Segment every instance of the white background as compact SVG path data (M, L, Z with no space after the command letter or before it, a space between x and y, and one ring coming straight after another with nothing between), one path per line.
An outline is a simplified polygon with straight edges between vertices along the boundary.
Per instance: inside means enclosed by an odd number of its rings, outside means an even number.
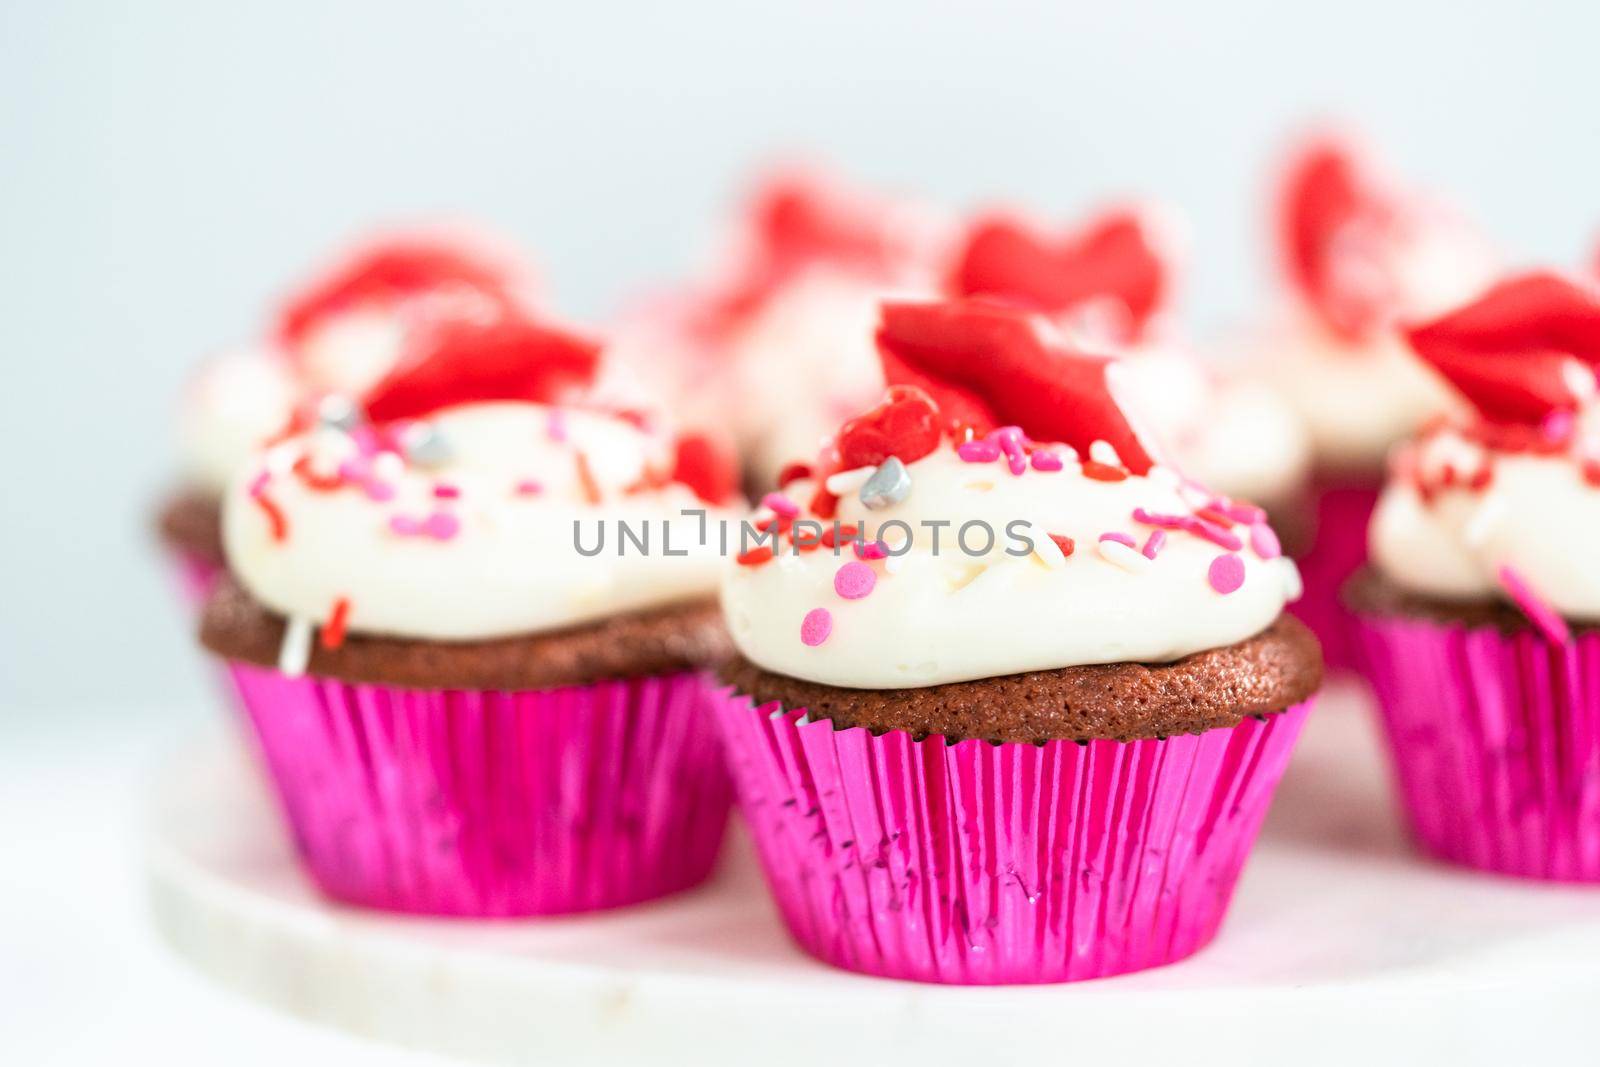
M339 236L374 220L460 210L504 228L535 251L563 309L598 320L633 288L681 268L741 173L773 150L809 151L868 181L913 188L956 204L1011 200L1062 217L1116 193L1158 194L1189 214L1195 254L1185 304L1199 327L1247 315L1263 291L1260 190L1278 138L1308 116L1342 115L1367 130L1403 172L1445 187L1522 261L1580 262L1600 232L1600 8L1592 3L1203 2L1165 3L722 2L619 5L606 3L66 2L0 0L0 519L0 1054L19 1028L39 1041L22 1060L108 1051L159 1036L161 1059L237 1057L263 1063L352 1050L208 990L151 947L139 921L132 835L135 786L156 750L205 716L203 682L151 543L148 515L169 474L172 400L188 368L211 347L246 336L260 324L266 299Z

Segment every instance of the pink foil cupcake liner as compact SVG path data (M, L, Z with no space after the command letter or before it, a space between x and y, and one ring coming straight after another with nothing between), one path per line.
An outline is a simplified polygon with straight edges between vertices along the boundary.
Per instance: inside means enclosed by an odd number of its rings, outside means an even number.
M491 917L568 913L632 904L694 886L709 875L725 829L732 796L711 717L714 691L698 673L613 681L545 691L493 692L407 689L310 677L292 678L274 670L231 661L229 665L304 864L319 887L332 899L372 908L428 914Z
M1192 954L1213 938L1310 704L1230 728L1160 740L988 744L970 739L950 746L937 735L917 742L908 732L844 729L725 690L717 712L729 765L771 889L791 934L804 950L838 967L879 976L952 984L1046 983L1094 978L1166 964Z
M1291 606L1291 611L1311 628L1321 643L1327 668L1337 670L1356 670L1359 666L1351 634L1351 619L1340 598L1342 586L1367 560L1367 529L1378 497L1379 485L1318 479L1312 487L1316 513L1314 539L1310 551L1298 562L1304 587L1301 598Z
M1560 646L1531 631L1509 634L1492 627L1472 628L1417 619L1358 616L1354 628L1378 700L1406 816L1419 845L1436 857L1479 869L1532 878L1600 882L1600 634L1582 633Z

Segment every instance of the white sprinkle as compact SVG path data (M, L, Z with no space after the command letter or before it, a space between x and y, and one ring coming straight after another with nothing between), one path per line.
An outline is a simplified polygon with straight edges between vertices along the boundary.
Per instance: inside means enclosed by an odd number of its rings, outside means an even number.
M1287 601L1291 602L1299 600L1303 592L1303 581L1298 568L1292 559L1284 556L1273 562L1280 564L1283 576L1284 594Z
M1117 541L1100 541L1097 546L1098 553L1107 561L1131 573L1141 574L1148 570L1153 562L1136 549Z
M1474 548L1482 548L1504 513L1507 506L1503 495L1491 492L1484 494L1477 506L1464 524L1462 536L1467 545Z
M1049 569L1058 569L1066 566L1066 557L1059 546L1041 526L1030 522L1028 526L1029 535L1033 543L1033 554Z
M278 669L287 676L294 678L304 675L310 658L314 623L309 617L293 616L287 621L278 659Z
M1079 454L1076 449L1069 445L1062 443L1058 443L1052 446L1060 455L1064 462L1079 462L1080 458Z
M828 492L838 497L846 497L858 490L876 471L876 466L866 466L850 470L838 472L828 477L824 484Z
M886 574L891 575L899 573L902 567L904 557L897 555L891 555L885 557L882 562L883 567Z
M1091 461L1111 466L1120 467L1122 463L1119 455L1110 443L1103 440L1096 440L1091 445L1089 451Z

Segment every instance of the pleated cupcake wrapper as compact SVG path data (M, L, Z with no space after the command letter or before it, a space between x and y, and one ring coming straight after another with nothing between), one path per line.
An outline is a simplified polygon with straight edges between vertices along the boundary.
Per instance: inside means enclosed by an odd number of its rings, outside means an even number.
M181 599L185 607L198 614L214 588L218 579L224 572L224 568L213 562L196 554L173 549L167 553L169 558Z
M292 678L274 670L235 662L229 664L305 867L326 895L350 904L404 912L483 917L539 915L601 909L654 898L695 885L709 874L724 832L732 797L711 715L714 690L699 673L605 682L546 691L490 692L415 690L308 677Z
M1044 983L1094 978L1166 964L1195 952L1213 938L1310 705L1203 734L1127 743L1053 741L1042 745L913 739L908 732L843 729L724 689L718 715L730 768L769 884L792 936L806 951L838 967L879 976L956 984Z
M1359 665L1351 633L1351 621L1339 595L1344 584L1367 559L1367 530L1378 495L1378 487L1332 482L1315 482L1312 487L1316 512L1314 540L1310 551L1298 562L1304 587L1301 597L1290 610L1313 630L1322 645L1325 663L1330 670L1357 670Z
M1357 616L1354 629L1381 712L1407 819L1422 848L1439 858L1485 870L1526 877L1571 881L1600 881L1600 634L1580 634L1565 645L1555 645L1534 631L1506 634L1492 627L1471 628L1423 620Z

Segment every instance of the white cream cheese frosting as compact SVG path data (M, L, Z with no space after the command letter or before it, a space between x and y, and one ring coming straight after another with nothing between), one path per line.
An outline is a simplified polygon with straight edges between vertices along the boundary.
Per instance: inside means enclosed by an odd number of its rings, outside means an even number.
M188 485L219 496L242 465L270 438L287 427L300 391L293 369L282 354L262 345L228 351L204 363L187 385L178 410L178 448L181 474Z
M516 402L463 405L384 434L324 426L279 444L237 474L224 501L224 543L231 571L255 599L289 618L325 623L342 604L348 631L444 641L483 639L564 628L617 613L708 595L716 589L719 561L714 537L702 543L702 522L689 512L706 508L686 486L668 480L672 441L608 413ZM649 551L630 541L619 553L619 522L636 532L648 529ZM409 448L392 443L424 441L433 436L431 448Z
M770 561L732 562L723 569L722 602L733 640L746 658L769 670L843 688L917 687L1083 664L1173 660L1258 634L1298 595L1298 576L1257 514L1220 532L1230 544L1220 545L1184 529L1160 529L1176 520L1190 522L1211 496L1158 466L1148 476L1122 475L1117 481L1086 475L1084 466L1063 446L1038 447L1059 461L1031 461L1019 475L1005 457L969 463L948 443L906 466L910 492L896 504L871 510L855 491L841 491L837 512L840 522L863 526L874 539L885 523L907 523L882 531L892 553L885 559L858 559L853 548L838 554L826 547L796 554L785 545ZM807 500L809 483L789 486L784 499ZM1049 534L1071 540L1070 555ZM1107 475L1105 465L1090 463L1091 474Z

